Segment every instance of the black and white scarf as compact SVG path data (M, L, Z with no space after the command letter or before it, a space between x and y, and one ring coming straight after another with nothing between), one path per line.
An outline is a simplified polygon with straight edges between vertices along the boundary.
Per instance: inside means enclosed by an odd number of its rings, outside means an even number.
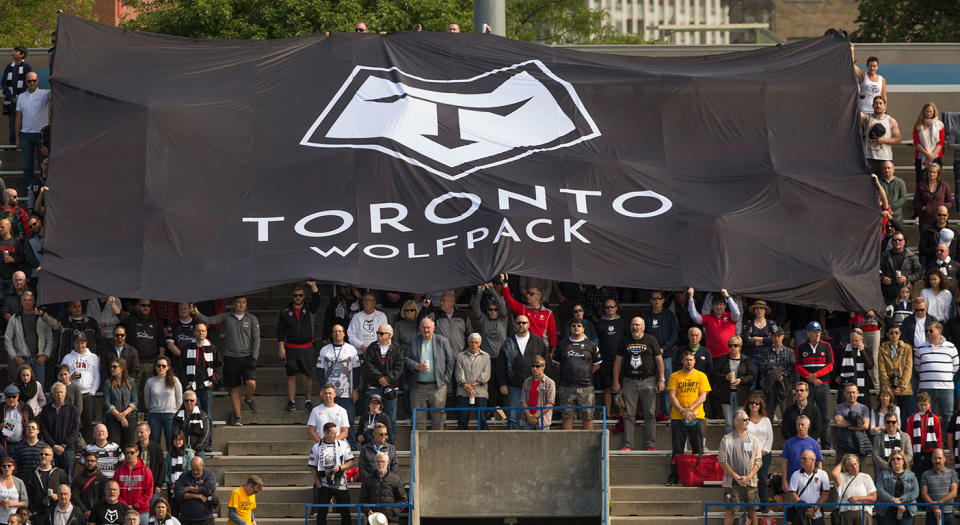
M911 439L914 454L919 454L926 450L933 450L938 448L937 440L937 435L935 427L935 418L931 412L928 411L924 413L917 412L913 417L912 434ZM926 426L921 422L926 418Z
M170 476L171 484L174 484L184 471L184 451L181 449L177 455L175 450L170 453Z
M858 401L861 401L866 391L866 378L865 361L862 351L855 349L848 343L841 353L840 360L840 372L841 384L852 383L856 384L859 392Z
M900 432L898 432L892 435L885 433L883 434L882 445L882 458L885 462L889 459L893 451L902 450L905 445L906 444L902 443Z
M196 447L206 434L204 427L204 417L201 417L201 410L196 403L190 414L186 414L182 407L175 415L176 422L182 421L186 424L184 430L187 440L187 444Z
M24 91L24 82L25 78L24 67L27 62L23 62L18 66L15 62L11 62L6 69L6 78L5 78L7 85L11 87L13 96L15 96ZM11 101L8 97L3 102L4 105L10 105ZM14 81L16 82L14 87Z
M957 461L956 458L960 457L960 411L954 415L953 429L954 439L954 448L953 452L955 460L955 468L960 472L960 462Z
M215 377L213 366L214 358L213 348L210 342L206 339L196 347L186 349L185 362L185 373L187 382L189 388L195 391L199 388L210 388L213 384ZM198 374L198 370L206 373L204 374ZM198 351L201 347L204 351ZM199 380L198 376L203 379Z

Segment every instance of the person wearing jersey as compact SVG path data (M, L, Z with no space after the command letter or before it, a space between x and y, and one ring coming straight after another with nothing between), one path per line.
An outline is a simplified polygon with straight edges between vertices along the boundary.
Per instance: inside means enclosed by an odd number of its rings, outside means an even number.
M182 383L185 382L184 372L183 353L186 349L195 343L194 338L195 328L198 322L190 313L190 303L178 303L177 307L178 319L170 323L167 328L167 332L165 344L167 350L166 354L171 360L171 366L176 377L180 379Z
M866 158L872 173L877 174L882 173L884 161L893 160L893 153L892 146L900 144L902 140L901 133L896 119L886 113L886 97L877 94L872 101L872 113L868 112L861 113L861 122L864 132ZM873 130L877 124L881 124L883 133L878 133L881 129Z
M287 411L296 411L297 374L302 375L305 388L304 410L311 411L313 407L312 398L312 376L310 359L314 348L314 316L320 308L320 296L316 281L305 281L311 292L310 304L306 304L306 287L300 283L294 286L290 303L279 312L277 326L278 354L286 369L288 398Z
M508 274L501 274L500 278L504 285L501 291L502 296L508 308L517 316L523 315L527 317L530 323L529 332L545 340L551 348L555 348L558 342L556 321L552 311L545 307L542 303L542 291L536 286L530 286L526 293L527 305L521 304L512 297L507 284L508 280Z
M564 406L591 406L595 404L594 397L593 374L600 368L602 361L598 346L585 336L582 320L572 319L569 325L569 336L558 345L554 353L553 361L559 368L558 404ZM584 430L593 430L593 409L563 409L563 430L572 430L575 413L580 412Z
M828 416L831 412L829 404L829 387L834 366L833 351L830 344L821 340L822 328L819 322L811 321L806 328L807 341L797 346L795 354L795 370L802 380L807 382L815 404L820 412L821 417L820 428L822 429L821 442L827 448L832 447L830 422Z
M623 391L625 410L623 415L624 425L624 444L621 450L633 450L633 438L635 431L635 416L638 403L642 409L644 418L644 449L655 450L656 419L654 415L658 393L665 388L664 368L661 349L656 338L645 333L645 321L640 317L634 317L630 323L630 337L625 339L618 350L613 368L613 387L615 392Z

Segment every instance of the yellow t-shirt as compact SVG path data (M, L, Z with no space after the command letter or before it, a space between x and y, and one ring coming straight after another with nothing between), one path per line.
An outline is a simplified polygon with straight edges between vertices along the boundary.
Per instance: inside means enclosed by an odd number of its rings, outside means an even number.
M237 512L238 517L248 523L252 521L251 516L253 511L256 507L256 494L250 494L248 495L244 487L239 487L231 492L228 504L228 508L235 508ZM231 520L228 520L228 525L239 525Z
M687 407L694 403L702 392L709 392L711 389L707 376L698 370L694 369L690 373L686 373L682 370L672 373L669 379L667 390L676 390L676 396L679 403L682 407ZM696 418L701 419L705 418L703 403L695 411ZM675 407L671 407L671 419L683 419Z

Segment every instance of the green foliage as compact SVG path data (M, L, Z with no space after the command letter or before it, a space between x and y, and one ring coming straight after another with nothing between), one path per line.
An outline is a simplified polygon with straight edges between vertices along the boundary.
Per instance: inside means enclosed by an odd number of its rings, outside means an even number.
M850 37L856 42L955 42L960 40L960 4L955 0L927 0L923 1L909 0L861 0L857 22L861 27Z
M0 0L0 47L8 48L17 46L34 47L46 47L51 45L50 35L56 26L57 11L61 10L79 16L88 17L92 11L94 0Z
M473 30L472 16L473 0L123 0L124 4L135 9L139 16L122 22L121 26L131 29L196 38L245 39L273 39L321 33L327 31L352 31L357 21L365 21L371 30L393 32L413 30L415 24L421 24L424 31L444 31L448 23L457 22L465 33ZM508 0L506 14L507 20L506 35L511 38L550 44L599 44L603 43L634 44L645 43L638 37L623 34L611 26L605 25L606 13L589 9L582 0Z

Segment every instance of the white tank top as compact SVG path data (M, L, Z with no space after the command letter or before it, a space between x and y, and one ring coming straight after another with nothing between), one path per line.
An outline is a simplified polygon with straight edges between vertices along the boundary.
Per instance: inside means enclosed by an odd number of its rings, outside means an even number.
M12 501L19 501L19 494L15 485L11 488L7 488L0 485L0 499L6 499ZM0 507L0 523L5 524L8 522L8 517L16 512L16 508L11 506L9 510Z
M873 112L873 101L875 97L882 94L883 77L879 75L876 82L870 80L869 75L865 73L864 78L859 87L859 111L869 114Z
M882 160L893 160L892 146L886 144L880 145L872 143L869 137L869 131L875 123L879 123L883 125L886 130L882 138L891 138L892 136L890 115L886 114L881 118L877 119L870 113L868 120L867 126L864 132L865 142L865 155L867 159Z

